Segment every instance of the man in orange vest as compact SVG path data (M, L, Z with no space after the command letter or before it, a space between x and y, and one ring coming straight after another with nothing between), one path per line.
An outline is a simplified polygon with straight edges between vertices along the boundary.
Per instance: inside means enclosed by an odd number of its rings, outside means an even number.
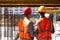
M37 13L38 11L38 16L39 14L41 18L40 19L40 23L39 21L37 29L38 31L37 40L52 40L51 35L51 33L54 33L54 28L53 24L51 20L45 17L46 8L43 6L41 6L39 7Z
M31 21L30 22L31 12L32 12L30 7L28 7L24 9L24 13L25 17L19 21L18 25L19 33L20 40L33 40L34 38L30 35L30 31L28 26Z

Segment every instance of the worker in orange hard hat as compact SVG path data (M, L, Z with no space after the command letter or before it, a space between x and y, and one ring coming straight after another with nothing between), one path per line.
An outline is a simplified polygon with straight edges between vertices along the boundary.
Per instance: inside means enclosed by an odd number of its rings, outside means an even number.
M46 8L43 6L41 6L39 7L37 13L38 11L38 15L40 15L40 20L39 18L40 22L38 24L38 28L37 26L38 31L37 40L52 40L51 35L51 33L54 33L54 27L52 22L49 18L45 17Z
M24 10L24 13L25 17L20 20L18 24L19 34L20 40L33 40L34 38L30 35L30 31L28 26L31 21L30 22L31 12L32 12L30 7L26 7Z

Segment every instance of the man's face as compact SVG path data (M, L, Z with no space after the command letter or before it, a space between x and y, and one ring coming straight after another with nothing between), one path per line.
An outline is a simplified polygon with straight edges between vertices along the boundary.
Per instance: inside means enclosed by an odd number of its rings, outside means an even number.
M30 18L31 17L31 13L26 15L28 16L26 17Z
M43 12L38 12L39 15L42 16L46 13Z
M42 15L39 11L38 14L39 16L43 16Z

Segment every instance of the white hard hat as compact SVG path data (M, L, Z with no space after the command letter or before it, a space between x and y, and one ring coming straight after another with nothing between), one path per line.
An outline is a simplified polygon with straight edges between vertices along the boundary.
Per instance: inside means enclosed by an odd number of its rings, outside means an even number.
M46 8L44 6L40 6L37 11L38 12L46 12Z

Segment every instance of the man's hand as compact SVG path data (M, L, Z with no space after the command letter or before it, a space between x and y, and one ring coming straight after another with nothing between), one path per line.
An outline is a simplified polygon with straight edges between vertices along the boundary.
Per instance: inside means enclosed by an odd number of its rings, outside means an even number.
M37 29L37 25L34 24L34 31L38 30Z

